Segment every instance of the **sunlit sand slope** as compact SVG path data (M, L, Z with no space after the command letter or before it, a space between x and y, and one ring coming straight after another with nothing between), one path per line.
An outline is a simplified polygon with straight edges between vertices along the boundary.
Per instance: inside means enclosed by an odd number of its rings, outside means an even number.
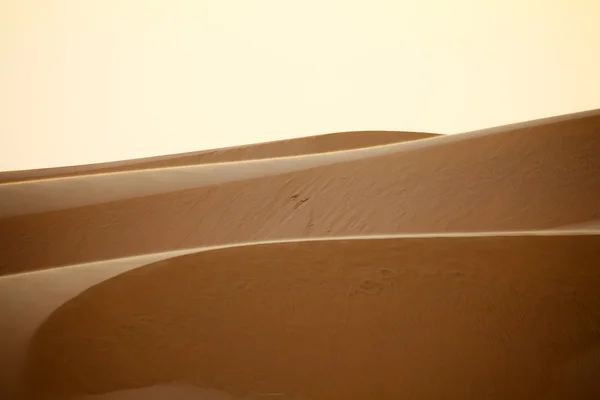
M225 248L170 259L133 270L100 283L59 307L37 331L29 351L25 376L30 398L71 399L83 394L97 394L175 383L192 384L237 396L280 393L290 399L445 399L449 398L508 399L588 399L600 397L600 356L600 234L434 237L306 241Z
M0 236L5 237L0 254L0 271L4 274L111 258L201 246L270 239L394 233L451 232L546 229L600 219L600 117L597 113L561 119L557 122L538 122L365 149L311 156L90 176L0 186L6 202L5 213L23 211L25 207L71 207L66 209L4 218L0 220ZM105 201L115 197L122 200L77 207L73 205Z
M219 149L113 162L75 166L19 171L0 172L0 183L24 181L36 179L75 176L96 173L103 173L201 164L282 157L353 149L430 138L438 135L430 133L387 131L353 131L299 138Z

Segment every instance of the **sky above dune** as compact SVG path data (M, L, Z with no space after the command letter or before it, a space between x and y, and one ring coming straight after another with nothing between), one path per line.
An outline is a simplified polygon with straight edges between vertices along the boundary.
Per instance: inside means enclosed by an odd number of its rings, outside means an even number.
M237 1L215 0L0 0L0 170L24 169L100 162L190 151L348 130L403 130L454 133L600 107L600 52L599 3L589 0L558 1L396 0L241 0Z

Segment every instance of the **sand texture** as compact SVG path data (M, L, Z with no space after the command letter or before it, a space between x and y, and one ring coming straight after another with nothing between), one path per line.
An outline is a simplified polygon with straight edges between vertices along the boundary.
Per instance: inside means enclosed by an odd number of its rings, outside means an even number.
M600 112L589 112L454 135L375 131L350 132L186 154L102 164L0 173L0 338L0 398L31 400L231 399L600 399L600 156Z
M439 135L431 133L384 131L354 131L305 137L258 144L164 156L104 163L76 166L17 171L0 172L0 183L16 182L47 178L52 178L85 175L96 173L105 173L180 166L250 160L323 153L376 146L434 137Z
M234 163L224 163L34 181L0 186L0 198L6 198L4 209L0 211L0 235L7 238L0 253L0 273L5 274L177 249L264 240L348 235L548 229L600 219L600 114L555 123L455 135L350 151Z

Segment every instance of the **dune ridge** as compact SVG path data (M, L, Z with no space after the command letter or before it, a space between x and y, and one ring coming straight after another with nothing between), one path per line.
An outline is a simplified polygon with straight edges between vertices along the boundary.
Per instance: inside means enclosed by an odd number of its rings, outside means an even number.
M351 131L275 141L249 145L244 145L218 149L136 159L130 160L73 166L38 169L33 170L0 172L0 183L11 183L42 179L77 176L94 173L107 173L192 165L284 157L354 149L429 138L439 135L431 133L387 131Z
M202 186L189 181L201 179L203 185L223 184L232 181L281 174L289 172L392 154L402 151L417 151L424 147L446 145L459 141L474 140L487 137L489 143L495 141L491 138L500 136L500 140L506 139L509 133L522 135L530 130L549 131L561 130L564 137L567 130L584 125L594 133L598 132L597 122L600 117L600 110L585 112L469 132L458 135L440 135L405 132L392 132L402 139L393 144L374 145L363 148L354 148L347 150L332 149L297 155L279 156L265 159L253 156L253 146L242 146L248 153L248 158L243 160L220 161L215 163L191 165L168 165L163 167L143 168L131 171L127 170L102 171L78 179L80 175L64 176L58 175L34 182L22 181L0 185L0 198L6 206L1 211L0 218L29 213L38 213L56 209L74 207L171 191L182 190ZM45 205L49 201L54 202L61 197L65 185L81 190L87 194L81 199L57 205ZM161 183L154 185L137 185L127 193L126 189L135 181L144 179ZM13 199L24 200L43 196L45 201L43 206L37 202L18 204ZM435 145L430 140L423 142L423 135L430 139L436 138ZM265 145L275 145L281 142L270 142ZM589 146L594 147L594 141L590 141ZM103 190L92 190L98 186ZM291 141L307 139L302 137Z
M182 381L240 396L255 393L281 393L291 398L299 394L308 399L349 398L433 398L469 396L495 398L546 398L557 393L570 393L576 383L555 378L566 364L600 344L600 273L597 261L600 256L600 233L588 234L411 237L320 240L229 247L199 252L163 260L116 276L92 287L56 310L36 333L28 356L27 387L70 399L83 394L98 394ZM600 368L600 359L595 358L591 365ZM58 355L70 359L66 365ZM95 380L84 379L93 373Z
M527 399L594 399L600 397L600 208L600 110L596 110L453 135L440 135L406 132L350 132L136 160L52 169L0 173L0 246L0 353L0 398L22 399L113 400L174 397L185 399L442 399L446 398Z
M0 185L0 198L5 199L5 218L0 219L0 234L8 237L0 254L0 273L4 274L132 255L194 247L280 238L399 233L492 231L548 229L599 219L600 172L600 114L548 124L523 124L521 128L460 134L365 149L307 156L129 172ZM17 215L30 205L29 214Z

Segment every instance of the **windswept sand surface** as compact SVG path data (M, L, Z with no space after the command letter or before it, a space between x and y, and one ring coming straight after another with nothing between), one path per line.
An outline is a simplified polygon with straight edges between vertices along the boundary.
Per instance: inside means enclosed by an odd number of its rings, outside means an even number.
M369 147L429 138L440 135L430 133L386 131L352 131L299 138L219 149L122 161L76 166L19 171L0 172L0 183L16 182L40 179L85 175L95 173L104 173L194 165L200 164L263 159L278 157L296 156Z
M0 253L0 273L6 274L161 251L262 240L349 235L549 229L600 219L600 114L594 113L554 122L547 122L447 136L357 150L233 163L224 163L85 176L0 185L0 198L5 205L0 214L0 235L7 238Z
M110 400L167 398L224 400L229 399L600 399L600 112L590 112L449 136L398 132L353 132L189 154L60 169L12 172L0 174L0 287L0 353L0 398Z
M281 393L317 399L324 398L483 398L491 394L499 398L540 398L554 388L571 391L579 383L561 380L560 371L565 365L600 345L600 270L600 234L541 236L435 237L307 241L218 249L172 258L125 273L93 287L58 308L37 331L29 351L26 376L28 387L65 398L71 394L111 392L164 384L179 380L241 396L253 393Z

